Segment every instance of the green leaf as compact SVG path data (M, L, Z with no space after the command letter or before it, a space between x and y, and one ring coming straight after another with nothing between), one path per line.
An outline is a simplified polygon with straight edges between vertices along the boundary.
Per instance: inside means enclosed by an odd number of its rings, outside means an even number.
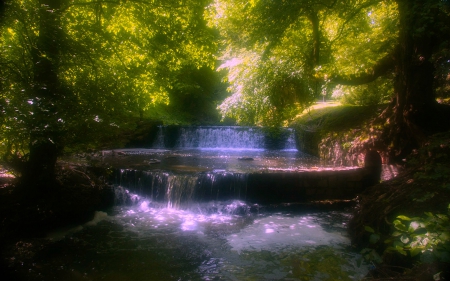
M419 254L420 252L421 254L421 249L419 248L413 248L410 250L410 254L412 258L413 257Z
M372 233L375 233L374 229L369 226L364 226L365 231Z
M408 236L404 235L403 234L400 238L400 240L402 243L407 244L410 240L410 238Z
M407 229L405 225L400 221L398 220L394 220L394 227L399 230L405 232L407 231Z
M446 242L450 241L449 233L443 232L444 233L440 233L439 238L440 239L444 241L448 241Z
M435 215L440 219L444 221L448 221L449 219L447 215L439 214Z
M383 242L386 244L391 244L393 240L394 239L390 238L388 239L387 239Z
M380 238L380 235L374 233L370 235L369 242L372 244L374 244L378 242Z
M396 217L402 220L410 221L412 219L408 217L403 215L398 216Z
M429 217L434 217L433 213L429 212L425 212L425 216L426 215Z
M407 252L403 249L404 248L400 246L396 246L395 249L397 252L401 254L406 256L407 254Z

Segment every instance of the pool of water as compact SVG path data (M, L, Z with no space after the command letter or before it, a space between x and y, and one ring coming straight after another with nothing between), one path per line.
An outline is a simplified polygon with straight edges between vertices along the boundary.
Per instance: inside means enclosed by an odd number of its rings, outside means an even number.
M209 148L207 149L183 149L179 150L175 149L170 150L162 149L127 149L103 151L103 157L95 159L100 163L117 168L128 168L146 170L161 170L175 172L202 172L222 170L229 172L249 173L254 172L269 171L296 171L313 167L328 168L318 158L306 154L293 149L289 150L242 149L222 148Z
M95 219L84 225L51 233L44 239L31 239L18 242L8 255L8 265L17 280L360 280L368 270L359 255L351 250L346 233L346 227L350 214L345 211L309 211L296 205L261 206L249 205L240 200L200 203L184 210L170 208L142 199L134 206L117 206L107 212L97 212Z

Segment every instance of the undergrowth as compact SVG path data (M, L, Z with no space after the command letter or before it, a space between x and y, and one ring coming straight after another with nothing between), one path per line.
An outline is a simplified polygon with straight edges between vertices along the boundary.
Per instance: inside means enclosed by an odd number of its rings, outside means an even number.
M420 264L428 264L427 268L435 268L434 272L430 272L428 278L432 280L442 280L447 272L441 268L446 268L450 262L450 143L450 132L433 135L426 144L406 159L406 172L399 177L367 189L360 198L359 206L349 225L349 231L354 245L362 249L362 253L367 260L375 264L378 269L378 273L388 266L397 268L396 272L401 275L407 273L411 279L406 280L419 280L412 276L418 273L413 268L421 268Z

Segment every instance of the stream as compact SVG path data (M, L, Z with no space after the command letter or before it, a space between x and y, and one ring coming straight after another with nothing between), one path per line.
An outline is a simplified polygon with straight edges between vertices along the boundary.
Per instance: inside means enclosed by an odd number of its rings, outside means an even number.
M367 274L369 265L364 262L362 256L353 250L346 234L346 226L350 218L351 210L340 208L314 208L304 202L289 201L286 197L278 197L279 201L261 200L257 195L248 200L242 195L247 189L248 182L222 181L222 186L213 186L221 174L245 180L245 173L270 173L274 171L292 173L318 165L318 160L298 152L289 130L286 145L277 145L278 150L270 150L261 145L265 137L253 136L255 129L239 130L237 140L232 137L233 128L221 128L217 130L209 127L198 131L190 128L177 134L178 140L167 141L160 131L152 148L106 151L102 161L117 169L115 183L116 205L110 209L96 212L93 220L83 225L73 226L50 233L44 238L27 239L17 242L14 249L9 254L7 264L16 280L177 280L228 280L232 281L261 280L360 280ZM204 190L215 190L213 196L202 191L202 182L199 178L205 177L212 178ZM231 190L231 184L234 192L224 193L225 189ZM225 145L224 141L232 143L232 147ZM272 193L266 192L263 196L270 197ZM175 147L164 147L171 142ZM212 134L212 139L202 134Z
M368 271L368 266L362 262L362 257L351 249L346 233L346 225L350 216L349 212L337 210L333 211L308 210L295 204L285 204L277 206L248 205L243 201L211 202L197 205L188 210L176 209L155 205L141 197L138 205L130 206L117 206L107 212L97 212L94 219L84 225L49 233L45 239L17 243L16 256L10 258L10 264L22 280L361 280Z

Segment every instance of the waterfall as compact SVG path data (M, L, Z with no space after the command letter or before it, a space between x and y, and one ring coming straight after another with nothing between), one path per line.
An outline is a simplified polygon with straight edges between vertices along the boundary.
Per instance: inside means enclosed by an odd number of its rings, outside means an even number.
M155 148L190 148L213 149L233 149L237 150L260 149L286 149L291 150L296 149L296 144L294 130L290 128L283 128L278 135L272 135L262 128L256 127L222 126L160 126L152 146Z
M264 147L264 136L258 129L252 128L226 127L194 127L190 128L181 128L181 133L177 143L177 147L190 148L225 148L248 149L256 149Z
M186 209L210 202L227 202L231 200L240 200L250 204L265 204L296 203L311 200L351 199L362 189L360 172L356 171L351 175L337 171L318 171L318 159L305 155L296 149L294 130L286 128L270 132L266 128L227 126L220 127L214 126L161 126L151 149L124 149L116 153L111 153L104 157L102 161L117 166L116 183L118 190L117 200L119 204L142 204L144 210L153 204L174 209ZM118 163L124 164L118 167Z
M187 208L190 204L200 202L205 202L217 200L230 200L239 199L243 200L246 198L247 178L247 174L223 172L214 172L194 174L175 174L167 172L157 171L142 171L126 169L120 169L116 178L116 199L120 204L135 205L141 203L140 199L149 200L153 203L172 208Z

